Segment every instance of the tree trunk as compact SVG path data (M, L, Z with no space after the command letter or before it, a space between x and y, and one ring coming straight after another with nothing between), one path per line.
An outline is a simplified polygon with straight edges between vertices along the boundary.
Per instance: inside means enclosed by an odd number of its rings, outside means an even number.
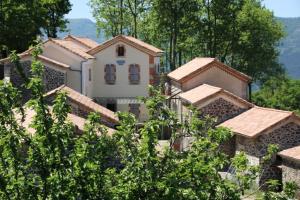
M135 11L134 16L134 37L137 38L137 0L133 1L135 2L134 9L134 13Z
M123 19L123 0L120 0L120 16L121 20L120 29L120 34L123 34L123 22L124 24Z
M172 63L172 59L173 45L173 37L171 33L170 37L170 41L169 56L169 62L171 71L175 69L175 67L173 67Z
M182 64L182 53L181 49L178 53L179 58L178 59L178 66L181 66Z

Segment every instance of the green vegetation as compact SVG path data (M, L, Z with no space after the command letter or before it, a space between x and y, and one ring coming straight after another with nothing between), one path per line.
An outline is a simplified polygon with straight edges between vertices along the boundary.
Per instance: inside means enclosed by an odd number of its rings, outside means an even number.
M300 80L294 80L286 78L282 77L284 78L273 78L267 81L261 88L261 89L253 94L253 99L254 103L260 106L286 110L298 112L296 113L300 114Z
M16 114L24 116L24 106L22 108L20 92L9 83L0 81L0 157L0 199L7 199L168 199L208 199L215 200L240 199L243 194L250 186L261 170L258 166L249 166L248 161L243 153L239 154L231 160L226 158L226 155L220 152L219 145L231 137L231 133L228 129L212 127L214 120L209 118L200 121L196 112L181 124L175 114L164 105L165 97L151 87L152 97L143 100L149 109L150 118L140 130L136 128L136 119L132 114L124 113L119 113L120 123L116 133L111 137L107 136L107 131L99 122L99 114L90 114L83 135L74 135L74 127L67 119L67 114L70 110L66 100L66 93L60 93L57 97L51 110L44 102L42 78L43 66L36 58L42 52L39 45L33 49L32 75L25 86L32 91L32 99L25 105L25 109L33 109L36 113L31 126L36 132L32 135L20 126ZM166 126L173 130L170 145L159 151L157 150L158 140L158 133ZM190 136L194 138L190 148L183 152L174 151L174 142L183 136ZM279 195L283 200L292 198L295 192L294 185L287 185L286 189L280 193L269 191L264 199L269 199L274 195ZM219 171L229 165L237 171L234 179L221 178ZM269 162L271 156L277 152L277 146L271 146L264 162Z
M277 60L278 54L277 46L284 34L281 26L271 12L262 6L260 0L231 0L226 2L219 0L206 0L202 1L194 0L179 0L175 1L169 0L155 0L151 1L143 0L124 0L120 1L110 0L91 0L90 4L99 29L103 29L107 36L114 36L121 33L132 35L164 49L167 53L167 58L168 64L172 70L189 60L197 56L210 57L215 57L235 68L253 77L255 81L262 82L266 81L270 77L279 75L284 72L283 68L279 65ZM133 13L131 8L135 8Z
M66 14L71 10L71 5L69 0L7 0L1 0L0 5L0 49L3 57L6 57L6 52L13 50L20 52L27 50L30 45L36 39L39 34L40 36L44 30L48 37L56 37L58 30L65 30L66 25L67 21L62 17ZM1 59L1 53L0 56Z

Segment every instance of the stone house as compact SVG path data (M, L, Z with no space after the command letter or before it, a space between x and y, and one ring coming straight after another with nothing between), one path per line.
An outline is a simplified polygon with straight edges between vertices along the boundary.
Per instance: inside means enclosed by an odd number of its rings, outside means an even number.
M278 145L280 151L285 150L300 145L300 117L296 116L293 112L264 108L255 106L249 110L239 115L220 124L219 126L225 127L231 129L235 135L235 149L236 153L244 151L251 165L262 165L262 158L266 155L267 151L268 145L273 144ZM276 179L281 180L281 171L274 159L274 162L263 166L264 170L259 179L259 184L262 185L269 179Z
M218 87L222 88L244 99L249 99L249 86L251 82L251 78L248 76L222 63L214 58L196 58L171 72L167 75L170 80L171 88L171 96L179 92L185 92L194 88L202 84L207 84Z
M292 148L281 151L278 155L280 156L281 160L282 180L283 183L291 182L295 182L299 187L300 185L300 146L297 146ZM300 189L298 189L297 196L300 200Z
M50 105L52 105L55 98L58 92L65 92L67 96L67 102L70 106L71 107L71 111L70 113L84 119L87 119L89 113L94 112L96 112L100 114L101 118L101 123L108 127L113 128L118 124L119 120L116 114L112 111L100 105L95 102L90 98L81 94L78 92L64 85L61 86L49 92L44 95L47 103Z
M215 126L242 113L252 108L254 105L250 103L242 98L235 95L219 87L212 86L207 84L202 84L202 85L182 93L178 95L182 105L180 116L182 117L186 116L189 112L189 106L193 106L195 108L199 111L200 119L208 116L212 117L216 119ZM232 137L229 141L222 145L222 149L225 153L231 157L233 157L235 153L235 137ZM185 149L189 144L189 140L185 140L188 138L184 138L180 143L180 149ZM177 110L174 107L173 110Z
M63 84L92 99L101 105L113 111L129 111L135 114L141 122L147 119L147 112L145 106L136 98L139 96L148 97L148 85L154 85L157 80L158 74L160 70L160 58L163 54L163 51L153 46L135 38L129 36L119 35L101 44L99 44L87 38L76 37L70 35L62 39L49 39L42 44L43 52L38 58L45 66L44 81L46 85L45 92L49 92ZM19 86L24 82L17 72L15 67L9 63L9 59L1 59L0 63L5 64L5 74L6 78L11 80L15 85ZM32 58L30 54L31 48L25 52L20 54L22 69L27 77L30 73L30 65ZM23 94L29 94L26 90Z
M28 133L32 135L35 134L35 130L32 128L30 126L33 120L36 113L35 111L27 108L24 113L25 114L25 118L23 120L22 117L19 113L16 117L16 118L19 122L19 123L24 129L28 131ZM86 122L86 119L78 116L74 114L70 113L68 113L67 118L67 120L73 124L75 128L75 134L82 134L84 130L84 126ZM116 131L110 127L104 126L107 130L107 134L110 136ZM50 111L53 108L49 107Z
M179 119L182 119L182 115L185 111L183 109L182 102L180 94L187 92L204 84L221 88L238 97L247 100L249 97L249 88L251 81L250 77L222 63L214 58L196 58L171 72L167 75L169 79L170 88L169 95L170 105L178 114ZM193 90L194 95L198 95L199 92L202 93L200 88Z

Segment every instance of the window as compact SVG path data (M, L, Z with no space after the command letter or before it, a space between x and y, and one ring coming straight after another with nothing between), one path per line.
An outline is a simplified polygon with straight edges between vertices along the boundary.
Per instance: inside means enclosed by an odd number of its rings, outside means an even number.
M118 45L116 50L117 52L117 56L120 57L124 57L125 55L125 49L124 45Z
M116 78L116 66L113 64L107 64L105 67L105 77L104 77L107 84L115 84Z
M88 73L88 78L90 82L92 79L92 75L91 68L89 68Z
M136 64L131 64L129 67L129 80L130 84L139 84L140 80L140 66Z
M140 109L138 108L140 108L140 104L129 104L129 112L135 115L137 119L138 118L139 118L140 113Z

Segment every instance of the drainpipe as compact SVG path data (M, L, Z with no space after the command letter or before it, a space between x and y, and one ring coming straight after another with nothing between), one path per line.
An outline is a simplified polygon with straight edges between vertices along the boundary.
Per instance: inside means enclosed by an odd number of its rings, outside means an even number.
M90 59L86 60L80 62L80 70L70 68L70 72L71 71L79 72L80 74L80 92L82 95L83 89L83 70L82 72L83 68L83 63L85 63L89 61L89 60Z

